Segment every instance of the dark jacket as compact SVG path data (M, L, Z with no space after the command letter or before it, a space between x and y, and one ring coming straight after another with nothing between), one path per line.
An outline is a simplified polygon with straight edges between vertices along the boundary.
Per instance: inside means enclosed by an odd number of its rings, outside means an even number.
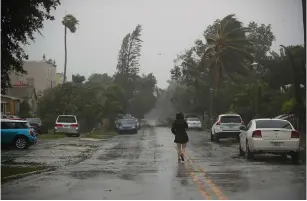
M185 144L186 143L189 141L188 134L187 136L186 129L188 128L188 124L187 123L183 118L178 118L180 119L177 119L173 122L171 132L175 135L175 139L174 142L177 143Z

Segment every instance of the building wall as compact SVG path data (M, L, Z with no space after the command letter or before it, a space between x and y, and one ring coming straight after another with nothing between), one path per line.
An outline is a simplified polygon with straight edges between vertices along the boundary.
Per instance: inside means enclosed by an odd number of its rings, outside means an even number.
M42 61L26 61L23 66L24 70L26 70L28 74L27 74L20 76L13 73L10 75L12 85L18 84L18 82L22 82L26 84L33 84L35 88L37 93L40 93L47 89L52 88L56 86L56 67L52 64L44 60L40 60Z
M5 107L5 111L0 111L3 113L11 115L18 115L20 106L20 100L14 100L10 98L8 98L1 96L1 104L2 104L4 105L0 108L2 109L2 107ZM3 103L6 102L6 104Z

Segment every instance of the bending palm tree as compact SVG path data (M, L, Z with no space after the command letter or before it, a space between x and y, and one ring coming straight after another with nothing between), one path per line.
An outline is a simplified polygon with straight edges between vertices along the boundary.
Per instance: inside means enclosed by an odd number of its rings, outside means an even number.
M205 35L207 43L207 47L205 51L201 60L201 64L207 63L211 73L215 74L215 86L217 90L218 96L223 74L227 73L231 79L233 74L247 75L249 70L245 67L249 65L253 58L252 51L252 45L251 41L247 39L246 34L248 31L248 29L243 27L241 22L240 22L232 15L228 15L220 21L216 22Z
M71 33L75 33L77 28L75 27L77 26L79 22L73 15L69 14L63 18L62 23L64 26L64 38L65 52L64 69L64 74L63 85L66 81L66 77L67 61L67 39L66 41L67 33L67 28L69 29Z

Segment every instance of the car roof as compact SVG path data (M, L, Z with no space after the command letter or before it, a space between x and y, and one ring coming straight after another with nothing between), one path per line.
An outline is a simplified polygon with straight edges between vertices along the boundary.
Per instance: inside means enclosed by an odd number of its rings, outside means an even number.
M222 114L218 115L222 117L223 116L239 116L240 118L240 115L238 114Z
M7 119L1 119L1 122L28 122L25 120L21 120Z
M290 122L287 120L275 118L260 118L258 119L253 119L254 121L263 120L274 120L283 121Z

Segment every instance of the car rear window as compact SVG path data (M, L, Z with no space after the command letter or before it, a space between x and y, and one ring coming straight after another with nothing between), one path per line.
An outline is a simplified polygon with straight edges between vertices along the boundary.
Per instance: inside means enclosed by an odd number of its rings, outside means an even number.
M66 123L76 123L76 118L73 116L59 116L57 122Z
M201 121L197 118L189 118L186 120L191 121Z
M242 122L240 117L238 116L222 116L221 119L221 123L240 123Z
M289 122L280 120L257 120L256 123L256 128L277 128L292 129L292 128Z
M124 124L135 124L135 120L130 119L132 120L129 119L127 120L122 120L121 123Z

